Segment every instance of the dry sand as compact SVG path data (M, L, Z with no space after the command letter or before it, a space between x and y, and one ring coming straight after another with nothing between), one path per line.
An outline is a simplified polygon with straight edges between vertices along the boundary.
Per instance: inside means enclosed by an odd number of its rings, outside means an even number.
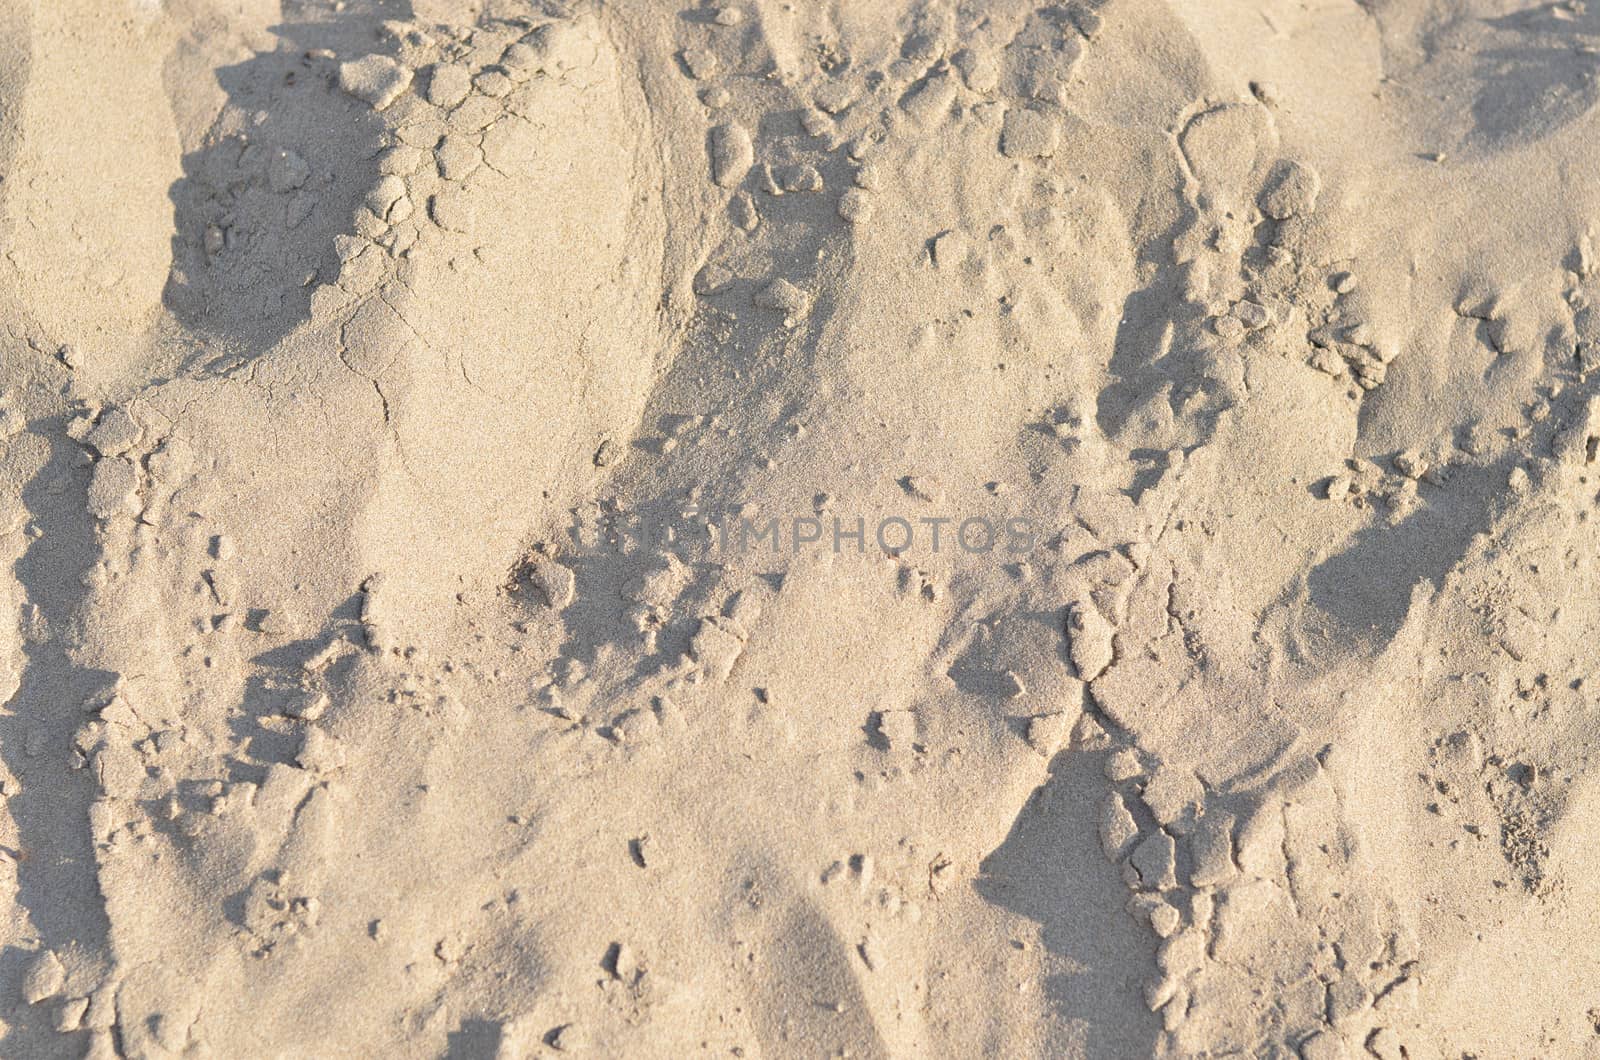
M7 1057L1050 1057L1600 1057L1600 686L1600 11L1591 0L573 0L0 0L0 1055Z

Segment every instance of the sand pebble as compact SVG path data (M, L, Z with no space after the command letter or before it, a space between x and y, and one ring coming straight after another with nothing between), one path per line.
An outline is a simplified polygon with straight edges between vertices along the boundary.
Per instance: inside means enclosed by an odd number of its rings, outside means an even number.
M529 42L539 56L539 69L543 72L559 76L569 71L590 66L595 62L598 52L597 45L588 26L568 21L556 21L544 25L535 30Z
M993 92L999 86L1000 76L1000 68L988 53L969 48L962 48L952 58L952 63L961 74L968 88L977 93L986 94Z
M116 515L138 510L139 475L136 466L130 461L121 457L102 459L96 463L87 494L88 513L104 521Z
M945 44L937 30L921 30L912 33L901 42L901 55L911 68L924 67L937 61L944 54Z
M1349 1054L1342 1040L1331 1031L1322 1031L1314 1034L1301 1043L1298 1052L1302 1060L1346 1060Z
M748 192L740 191L731 198L728 207L729 218L737 227L746 232L752 232L759 226L761 218L753 197Z
M571 569L551 559L542 558L534 561L528 571L528 580L545 606L553 610L559 611L569 606L575 597L576 577Z
M93 429L100 413L99 406L95 407L72 417L66 425L65 432L68 437L77 442L85 442L89 434Z
M680 58L689 76L696 80L706 80L716 75L720 67L720 63L717 54L705 48L689 48L680 53Z
M641 745L653 741L660 733L660 720L653 709L636 709L625 713L613 723L612 730L619 742L631 745Z
M1107 757L1104 767L1105 775L1113 784L1145 776L1146 772L1137 752L1130 748L1120 748Z
M1233 860L1233 843L1234 819L1232 815L1220 812L1204 814L1188 838L1190 853L1190 883L1196 887L1216 886L1232 878L1238 872Z
M405 181L396 175L383 176L363 200L365 206L376 217L385 221L396 222L406 219L410 212L410 206Z
M345 762L343 746L323 729L314 727L306 730L295 761L303 769L313 773L328 773L342 768Z
M466 67L456 63L440 63L432 66L429 71L427 87L424 94L428 102L445 109L451 109L466 99L472 90L472 75Z
M89 999L85 997L67 999L58 1006L53 1015L53 1027L59 1033L70 1033L81 1029L83 1018L89 1006Z
M783 312L790 320L804 317L809 310L810 302L809 296L801 289L787 280L780 278L757 291L753 297L756 307Z
M540 70L540 57L536 48L524 41L517 41L509 45L501 54L499 64L513 82L525 82Z
M822 191L824 185L820 172L813 166L806 163L783 167L774 174L776 183L782 191L790 193L809 193Z
M1292 160L1284 160L1277 165L1268 179L1267 187L1260 198L1263 211L1268 217L1278 220L1307 215L1314 211L1320 188L1320 180L1315 170L1308 166Z
M1344 375L1346 370L1346 364L1344 360L1331 350L1323 349L1314 354L1309 361L1310 366L1314 369L1330 376L1337 378Z
M1144 887L1159 890L1169 890L1176 886L1176 870L1175 843L1172 836L1163 831L1156 831L1145 837L1133 850L1129 856L1129 863L1137 873Z
M1265 307L1256 302L1246 299L1235 304L1232 309L1232 314L1244 328L1251 330L1257 330L1266 326L1271 320L1270 314Z
M370 55L358 60L344 63L340 66L338 76L340 85L346 92L367 103L377 110L384 110L403 94L412 81L412 72L394 59L380 55Z
M754 164L753 142L748 131L741 125L730 123L714 127L709 134L711 170L713 180L719 187L730 188L740 184Z
M465 179L480 166L483 160L482 153L474 140L462 134L452 134L445 137L435 150L435 158L440 176L447 180L458 181Z
M1149 918L1152 929L1159 937L1164 939L1172 936L1181 925L1182 921L1181 915L1176 908L1164 901L1158 901L1149 912Z
M1066 627L1069 643L1069 655L1081 681L1091 682L1098 678L1111 664L1114 658L1113 643L1114 630L1093 604L1077 603L1069 609Z
M102 456L120 456L136 445L142 435L142 428L126 410L119 407L105 411L85 441Z
M1414 450L1405 450L1393 456L1392 461L1395 470L1400 474L1412 479L1419 479L1425 474L1429 467L1429 463L1421 454Z
M1096 37L1103 27L1103 16L1092 7L1084 4L1078 4L1069 8L1070 16L1073 22L1085 38L1092 39Z
M34 1005L58 995L64 987L66 980L66 970L56 954L49 950L44 950L29 964L22 981L22 997L27 1004Z
M695 292L704 298L726 293L739 278L723 262L709 262L697 272L692 285Z
M873 211L873 204L870 195L861 189L853 188L845 191L840 197L837 210L840 217L851 224L861 224L870 219Z
M1186 813L1205 797L1203 790L1194 774L1186 770L1164 765L1157 769L1141 791L1141 798L1158 823L1168 827L1184 820Z
M956 230L950 230L941 233L932 240L931 249L931 257L935 267L943 269L961 264L969 254L970 244L964 233Z
M1036 751L1047 758L1052 757L1061 747L1066 740L1073 717L1065 712L1054 712L1029 718L1026 736L1027 743Z
M931 75L921 84L908 93L901 101L901 107L912 120L920 125L931 125L950 113L957 94L956 78L947 72L940 72Z
M1099 824L1099 833L1103 849L1108 859L1115 863L1121 860L1128 851L1139 834L1138 826L1120 794L1112 791L1103 804Z
M1001 135L1001 151L1006 157L1018 159L1025 158L1047 158L1053 156L1059 145L1061 132L1059 124L1048 115L1038 110L1012 107L1006 114Z
M331 704L330 698L326 692L312 692L293 700L287 710L290 717L305 721L316 721L325 715Z
M483 96L493 99L503 98L514 88L514 82L504 70L490 69L481 72L473 78L473 87Z

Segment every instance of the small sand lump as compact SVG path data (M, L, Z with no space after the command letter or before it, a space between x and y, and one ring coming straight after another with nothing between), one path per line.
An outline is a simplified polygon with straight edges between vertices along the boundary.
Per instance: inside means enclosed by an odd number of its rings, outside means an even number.
M339 85L349 94L367 103L376 110L384 110L403 94L412 80L412 72L391 57L377 55L370 55L361 59L344 63L339 68Z
M66 978L65 968L54 952L47 950L37 956L28 967L22 983L22 995L25 1002L32 1006L59 994L65 984Z
M571 603L575 595L575 575L571 569L553 560L539 559L533 563L528 575L529 581L543 603L553 610L561 610Z
M1001 150L1006 157L1015 159L1046 158L1053 156L1059 145L1061 132L1059 124L1046 114L1034 109L1013 108L1006 113L1001 138Z
M720 187L729 188L736 186L741 182L754 164L754 153L752 140L747 130L736 124L725 124L714 127L710 133L710 156L713 181Z
M1320 180L1314 169L1294 161L1279 162L1270 176L1261 200L1262 211L1269 217L1278 220L1310 214L1314 210L1320 189Z
M457 64L436 64L431 69L426 95L428 101L438 106L448 109L454 107L463 101L470 93L472 85L470 72L465 67Z

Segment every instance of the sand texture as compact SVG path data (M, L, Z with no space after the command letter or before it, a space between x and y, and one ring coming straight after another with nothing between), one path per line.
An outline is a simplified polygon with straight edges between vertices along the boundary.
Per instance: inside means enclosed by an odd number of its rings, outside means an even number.
M1600 2L1569 0L0 0L0 1058L1249 1058L1461 1060L1600 1058Z

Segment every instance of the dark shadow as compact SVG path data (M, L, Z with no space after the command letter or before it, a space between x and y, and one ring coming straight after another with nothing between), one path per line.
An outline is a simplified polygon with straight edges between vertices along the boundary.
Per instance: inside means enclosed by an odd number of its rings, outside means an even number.
M987 699L1004 701L1010 695L1014 688L1005 671L978 666L959 661L946 672L959 691L967 695Z
M1580 420L1597 383L1593 380L1563 389L1545 419L1531 424L1526 439L1510 439L1501 455L1482 466L1453 466L1443 485L1421 485L1421 506L1395 526L1380 521L1357 534L1347 549L1321 562L1307 577L1307 593L1317 612L1311 621L1325 620L1326 628L1304 630L1327 651L1377 651L1388 645L1405 621L1414 587L1425 579L1437 591L1477 534L1490 532L1500 514L1520 497L1507 486L1512 472L1527 463L1530 454L1549 454L1553 437Z
M1173 249L1178 238L1196 222L1195 211L1185 202L1168 230L1150 241L1141 252L1141 265L1153 266L1154 276L1148 285L1132 292L1125 298L1108 371L1113 379L1098 395L1096 418L1105 436L1117 439L1149 396L1160 392L1165 384L1171 383L1175 392L1183 385L1191 385L1196 381L1177 369L1189 367L1181 350L1163 349L1169 324L1176 340L1200 320L1200 310L1185 301L1183 268L1176 263Z
M17 833L15 902L24 911L42 950L80 949L94 955L107 952L109 927L99 886L95 846L89 826L89 810L99 791L91 770L75 757L74 734L90 718L82 704L105 687L110 674L79 668L65 651L79 622L87 590L81 580L99 554L86 497L90 468L77 465L83 449L66 437L64 416L36 423L37 438L49 441L49 459L22 490L23 507L38 532L12 569L27 599L21 685L0 718L0 758L21 789L5 801ZM34 954L16 961L17 950L8 949L0 963L0 972L16 971L0 981L9 1025L0 1044L0 1055L53 1055L58 1047L49 1005L13 1005L22 975Z
M1047 977L1044 986L1050 1003L1059 1017L1083 1027L1083 1055L1091 1060L1118 1060L1151 1054L1162 1031L1160 1017L1149 1011L1142 996L1143 983L1156 974L1154 936L1125 910L1129 893L1116 866L1107 860L1098 843L1098 810L1109 791L1103 775L1103 755L1072 752L1056 756L1051 776L1023 807L1004 842L981 863L976 889L986 901L1040 924L1046 950L1077 971Z
M1591 111L1600 99L1600 55L1583 49L1600 45L1600 9L1579 5L1547 4L1486 21L1486 25L1527 42L1524 46L1486 49L1473 56L1479 86L1471 107L1475 136L1491 146L1506 142L1524 142L1547 136Z
M228 723L234 744L243 755L229 760L230 780L260 783L271 764L293 763L303 742L303 725L285 726L282 730L262 727L261 719L286 716L292 706L320 688L339 689L358 657L365 653L365 632L359 621L364 594L355 593L333 609L325 626L316 635L254 655L250 660L256 668L247 679L239 711L231 713ZM327 663L317 675L308 674L303 664L342 636L353 648Z
M502 1033L501 1027L492 1021L477 1019L468 1019L463 1021L460 1027L447 1035L446 1060L493 1060L498 1056Z
M384 49L376 31L379 18L410 18L409 3L393 3L378 13L346 13L335 21L280 25L273 30L280 40L278 48L216 72L229 101L198 149L182 158L183 177L169 191L174 208L173 265L164 293L165 306L189 329L209 336L246 361L260 355L309 317L312 291L337 277L339 266L334 237L352 231L355 211L378 176L376 159L390 120L344 92L337 83L338 57L349 58ZM339 128L344 134L329 137L329 128Z
M1488 530L1491 522L1490 499L1494 493L1492 477L1497 471L1503 484L1507 469L1459 469L1445 489L1430 490L1424 504L1395 527L1380 522L1358 533L1349 547L1319 564L1306 578L1309 600L1336 625L1339 636L1371 649L1382 649L1398 632L1408 613L1413 586L1425 579L1436 589L1464 552L1474 535Z

